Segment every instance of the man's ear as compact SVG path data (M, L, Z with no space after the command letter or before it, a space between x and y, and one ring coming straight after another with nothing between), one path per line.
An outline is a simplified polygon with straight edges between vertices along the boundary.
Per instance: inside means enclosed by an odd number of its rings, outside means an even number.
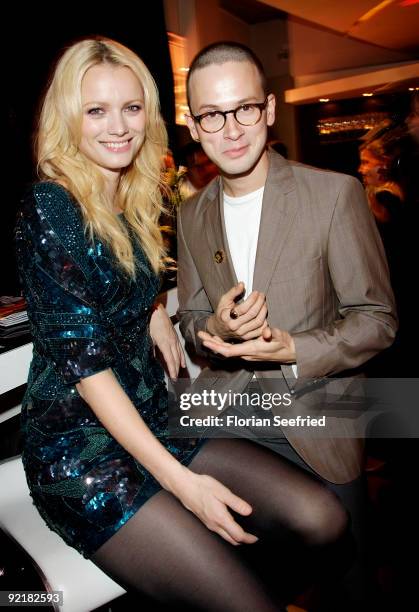
M274 94L270 93L268 97L267 110L267 125L270 126L274 124L275 120L276 99Z
M199 142L199 137L198 132L196 128L196 124L194 120L191 116L191 115L185 113L185 115L184 116L191 135L192 139L197 142Z

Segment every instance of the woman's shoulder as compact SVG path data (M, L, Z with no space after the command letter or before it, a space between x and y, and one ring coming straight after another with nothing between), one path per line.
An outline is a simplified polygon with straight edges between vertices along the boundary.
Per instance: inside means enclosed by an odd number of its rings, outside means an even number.
M21 211L24 217L28 219L34 216L38 217L42 222L46 222L57 230L61 228L65 231L70 224L73 228L78 225L82 225L82 218L81 211L76 200L68 190L58 183L50 181L43 181L34 184L29 188L23 198Z
M57 258L59 253L65 258L70 257L80 268L90 271L87 254L89 246L86 236L81 210L75 198L61 185L51 182L40 182L32 185L24 197L17 224L16 235L18 245L24 243L31 244L38 253L46 253L48 258L53 257Z
M81 211L74 197L63 187L57 183L45 181L33 184L26 193L23 199L21 208L19 212L17 225L21 233L30 235L36 240L47 237L49 241L58 239L63 245L78 243L82 244L85 242L84 225Z
M47 181L42 181L33 184L27 191L23 199L23 205L31 205L35 204L44 210L54 209L55 210L60 209L64 210L69 209L71 210L77 207L77 202L70 192L57 182Z

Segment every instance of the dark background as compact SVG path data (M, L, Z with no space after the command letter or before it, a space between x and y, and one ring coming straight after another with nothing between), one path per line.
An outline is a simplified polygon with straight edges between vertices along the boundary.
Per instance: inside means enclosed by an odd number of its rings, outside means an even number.
M348 174L361 178L358 172L358 167L360 162L359 147L362 142L361 138L366 132L365 130L346 132L326 136L317 134L317 122L321 119L337 117L360 115L376 112L384 112L397 121L403 122L409 111L411 96L407 91L366 98L360 97L320 103L296 106L296 119L298 127L297 131L299 138L298 144L299 156L299 161L314 166Z

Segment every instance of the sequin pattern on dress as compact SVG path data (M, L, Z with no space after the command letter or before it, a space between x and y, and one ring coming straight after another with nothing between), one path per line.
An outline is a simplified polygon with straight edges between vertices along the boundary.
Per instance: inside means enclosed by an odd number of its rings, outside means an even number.
M55 183L36 184L24 200L17 223L16 238L19 267L31 325L34 349L26 394L22 405L23 459L27 480L34 503L49 527L61 535L67 543L89 557L131 517L147 499L162 487L106 430L74 386L80 379L110 368L150 429L179 461L188 464L203 442L192 439L168 439L167 434L167 397L162 368L155 359L148 327L152 306L159 288L159 280L152 270L139 244L133 241L136 264L136 280L128 279L118 266L108 248L98 240L91 244L86 238L80 209L68 192Z

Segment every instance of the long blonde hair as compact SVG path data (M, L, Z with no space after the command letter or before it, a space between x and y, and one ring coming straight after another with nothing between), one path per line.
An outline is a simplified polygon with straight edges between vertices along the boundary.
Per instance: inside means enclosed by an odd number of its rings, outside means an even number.
M124 211L125 218L140 242L155 272L163 268L166 253L158 221L163 210L162 197L162 161L167 148L167 133L160 113L158 93L154 79L141 59L129 49L112 40L103 38L94 39L90 38L76 43L66 50L58 62L46 93L40 114L36 143L38 174L41 179L58 182L72 193L80 205L87 233L92 240L96 237L108 244L122 269L131 277L135 277L135 266L132 246L126 226L113 211L114 205ZM104 175L79 149L82 121L81 86L83 77L90 67L103 63L130 68L140 81L144 92L146 124L144 143L131 165L121 171L115 202L111 202L106 194Z

